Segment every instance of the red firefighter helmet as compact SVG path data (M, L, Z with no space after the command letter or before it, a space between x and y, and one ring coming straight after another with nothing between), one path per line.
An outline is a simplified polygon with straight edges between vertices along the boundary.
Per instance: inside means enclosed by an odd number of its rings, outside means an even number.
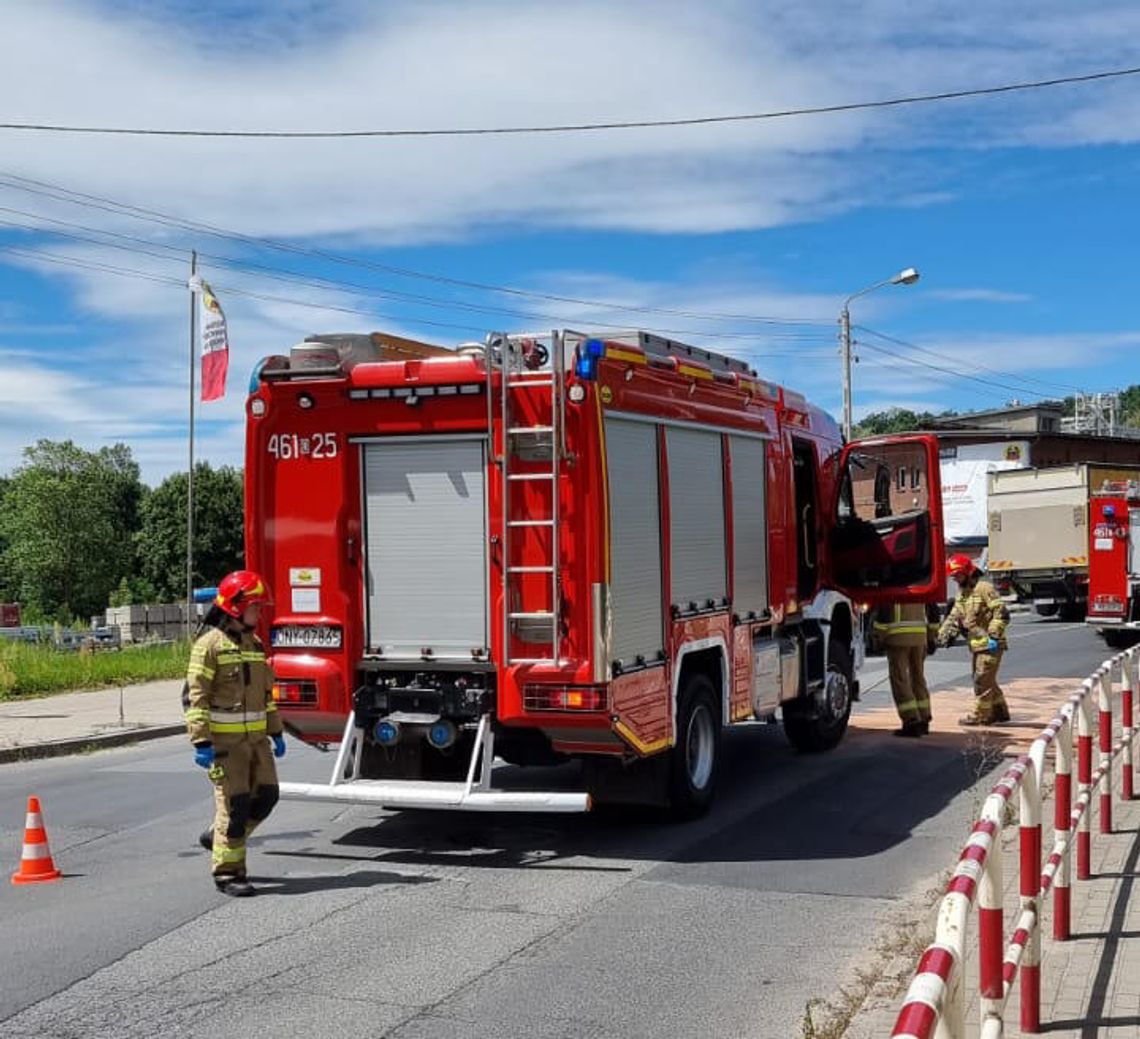
M267 604L272 601L268 586L258 573L245 570L239 570L226 575L220 583L213 603L226 613L235 618L241 616L247 606L259 604Z
M951 556L947 562L947 569L949 576L958 580L962 580L968 578L976 572L976 567L970 558L964 554L958 553Z

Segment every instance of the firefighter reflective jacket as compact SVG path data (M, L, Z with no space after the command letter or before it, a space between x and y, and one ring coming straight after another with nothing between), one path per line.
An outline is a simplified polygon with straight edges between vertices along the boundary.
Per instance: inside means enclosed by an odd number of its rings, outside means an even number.
M962 590L953 608L944 621L939 632L939 642L947 638L956 631L964 632L971 652L977 653L986 651L989 639L993 638L997 640L1001 649L1009 648L1005 633L1009 618L1009 611L992 585L985 580L978 580L970 590Z
M194 643L191 653L184 699L185 717L191 741L195 743L211 742L216 746L224 747L245 740L263 739L283 732L283 725L272 697L272 675L261 642L252 633L232 634L214 627Z
M934 639L938 630L937 624L931 624L929 608L921 604L889 604L880 607L876 614L872 630L873 641L884 648L926 645Z

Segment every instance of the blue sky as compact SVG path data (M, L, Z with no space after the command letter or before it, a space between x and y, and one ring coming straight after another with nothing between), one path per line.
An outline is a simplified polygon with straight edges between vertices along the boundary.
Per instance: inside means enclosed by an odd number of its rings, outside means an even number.
M231 370L228 398L201 409L200 458L241 464L241 404L251 365L314 332L384 329L450 345L500 328L642 326L753 358L758 369L837 412L842 398L835 323L844 297L913 264L923 273L917 286L884 288L852 304L859 356L854 385L855 415L894 406L965 410L1140 383L1140 323L1133 311L1140 160L1140 77L995 98L722 126L534 137L262 142L0 134L0 472L18 465L21 448L41 437L130 444L150 483L186 465L187 254L194 247L230 318ZM871 0L857 14L837 0L791 3L747 0L599 2L256 2L195 4L102 2L11 5L0 72L0 120L227 129L429 128L683 117L826 105L1078 74L1134 65L1140 13L1135 4L1012 0L999 6ZM292 253L170 226L58 188L298 246ZM376 267L524 289L537 297L476 290Z

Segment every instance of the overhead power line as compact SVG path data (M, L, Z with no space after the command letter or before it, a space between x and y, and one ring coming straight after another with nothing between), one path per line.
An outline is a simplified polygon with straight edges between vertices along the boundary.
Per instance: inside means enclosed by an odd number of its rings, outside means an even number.
M765 325L801 325L832 326L834 319L755 315L618 303L557 294L461 279L336 253L272 238L250 235L104 197L74 190L55 184L0 170L0 185L44 197L168 227L202 234L246 245L392 275L478 291L499 293L522 298L542 300L622 313L661 314L704 320L735 321Z
M147 281L186 291L186 278L139 270L99 261L55 254L36 247L18 246L0 243L0 252L50 264ZM376 317L381 313L379 309L334 302L318 302L254 291L229 281L211 279L212 287L225 295L321 311ZM809 345L781 350L757 350L754 345L742 353L750 359L793 358L814 356L825 352ZM486 326L442 321L418 317L398 318L403 323L453 330L469 335L482 333ZM756 337L761 333L709 333L690 331L701 338L743 339L749 336ZM175 259L158 253L127 249L163 260ZM95 243L114 247L113 243ZM604 326L612 330L620 326ZM655 330L663 334L670 330Z
M533 323L548 322L554 325L567 323L562 316L536 312L512 310L460 300L444 300L393 291L370 285L302 274L222 255L198 251L198 257L237 273L315 289L349 292L382 297L382 301L449 310L513 317ZM186 251L177 247L141 238L0 206L0 212L24 216L53 225L46 232L54 237L155 259L170 264L185 265ZM717 339L818 344L829 341L822 333L799 332L715 331L690 328L669 328L647 327L643 330L666 336L685 336ZM36 224L10 220L0 215L0 226L30 232L45 230ZM627 325L592 319L582 319L587 326L601 330L625 330ZM469 328L473 326L434 323L440 327ZM422 321L417 317L410 316L402 319L413 322ZM40 253L46 258L54 254Z
M960 370L931 363L872 343L862 342L860 347L883 354L895 360L914 366L941 373L953 379L971 382L991 388L997 388L1020 394L1026 394L1025 388L971 374Z
M1140 74L1140 66L1032 81L875 100L737 114L728 114L648 120L603 121L566 124L404 129L306 130L230 130L140 127L55 123L1 122L0 129L49 133L167 137L269 139L418 138L549 134L685 127L760 121L877 109L989 96L1127 77Z
M1082 392L1082 388L1074 385L1040 379L1036 377L993 368L976 361L970 361L971 370L985 372L1005 378L1013 379L1029 385L1034 384L1054 391L1061 390L1067 394ZM855 326L860 330L885 341L923 353L949 363L953 363L957 360L947 353L934 350L906 340L877 331L866 326Z

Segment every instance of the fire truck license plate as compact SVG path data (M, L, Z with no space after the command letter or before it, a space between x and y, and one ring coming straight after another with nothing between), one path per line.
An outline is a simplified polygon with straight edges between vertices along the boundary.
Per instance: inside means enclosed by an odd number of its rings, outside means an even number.
M272 628L271 637L271 646L279 648L298 647L339 648L341 644L341 629L317 625L285 625Z

